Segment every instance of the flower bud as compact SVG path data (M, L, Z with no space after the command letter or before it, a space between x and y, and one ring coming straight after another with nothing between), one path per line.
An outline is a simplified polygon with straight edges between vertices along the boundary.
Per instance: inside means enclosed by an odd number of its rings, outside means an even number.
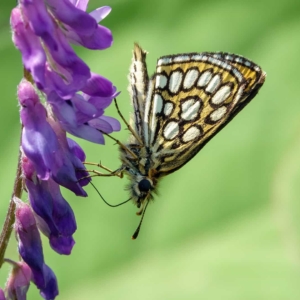
M12 269L8 279L6 283L7 299L8 300L12 300L16 299L21 300L26 300L26 295L29 288L31 277L32 275L30 267L24 262L23 261L17 262L12 261L7 259L5 259L6 262L12 265ZM1 295L0 298L1 300Z
M19 199L15 197L14 199L16 206L15 216L16 218L14 227L17 235L19 253L22 258L30 268L32 273L32 280L39 290L42 296L46 299L54 299L58 293L56 278L52 270L44 263L44 259L41 240L40 236L33 213L30 207Z

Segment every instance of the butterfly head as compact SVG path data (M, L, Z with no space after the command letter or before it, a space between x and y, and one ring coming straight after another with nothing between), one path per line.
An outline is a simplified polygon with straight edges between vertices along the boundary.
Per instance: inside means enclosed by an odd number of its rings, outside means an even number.
M132 197L138 208L139 208L143 205L145 201L151 198L151 194L154 188L153 183L151 179L147 177L140 177L136 179L131 187L132 195Z
M132 239L136 239L138 236L141 226L149 201L152 197L152 193L154 189L154 185L152 180L148 177L146 177L138 176L135 181L133 185L131 186L132 198L135 203L139 209L139 210L136 214L140 216L141 215L142 216L138 226L132 237Z

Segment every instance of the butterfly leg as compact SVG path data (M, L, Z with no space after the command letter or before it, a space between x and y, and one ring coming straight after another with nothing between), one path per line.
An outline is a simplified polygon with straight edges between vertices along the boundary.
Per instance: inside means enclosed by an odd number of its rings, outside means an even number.
M81 178L76 182L79 182L86 179L94 177L98 177L100 176L105 177L116 176L122 178L123 176L123 174L111 174L113 173L105 174L100 172L96 170L88 170L87 169L83 170L83 171L91 173L93 173L93 175L91 175L85 176Z
M86 162L83 164L95 166L105 170L110 173L107 174L103 173L102 173L97 170L84 170L90 173L94 173L94 175L87 176L90 177L101 176L105 177L114 176L121 178L123 178L123 174L124 168L122 167L114 171L102 165L100 161L100 163L92 163Z

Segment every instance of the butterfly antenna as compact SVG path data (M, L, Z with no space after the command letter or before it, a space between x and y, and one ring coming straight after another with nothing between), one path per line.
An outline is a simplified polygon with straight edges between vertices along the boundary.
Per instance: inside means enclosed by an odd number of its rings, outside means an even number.
M98 190L92 182L90 182L90 183L96 191L105 204L106 204L111 207L117 207L122 205L130 201L133 198L130 198L127 200L118 204L114 205L111 204L106 201Z
M129 131L130 131L140 144L141 145L143 145L143 142L136 132L135 132L131 126L126 120L122 114L120 110L118 105L117 100L118 99L114 98L115 107L116 107L118 113L122 119L126 126Z
M143 220L147 207L149 203L149 200L148 200L146 205L143 211L143 213L140 221L138 226L136 230L132 236L133 241L134 240L138 237L140 230Z

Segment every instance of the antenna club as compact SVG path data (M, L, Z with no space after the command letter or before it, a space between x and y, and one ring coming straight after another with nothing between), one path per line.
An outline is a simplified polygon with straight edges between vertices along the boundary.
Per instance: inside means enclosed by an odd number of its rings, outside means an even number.
M142 216L138 226L136 230L132 236L132 240L134 240L138 237L140 230L145 214L147 207L149 203L149 201L147 201L147 202L144 209L142 211Z

